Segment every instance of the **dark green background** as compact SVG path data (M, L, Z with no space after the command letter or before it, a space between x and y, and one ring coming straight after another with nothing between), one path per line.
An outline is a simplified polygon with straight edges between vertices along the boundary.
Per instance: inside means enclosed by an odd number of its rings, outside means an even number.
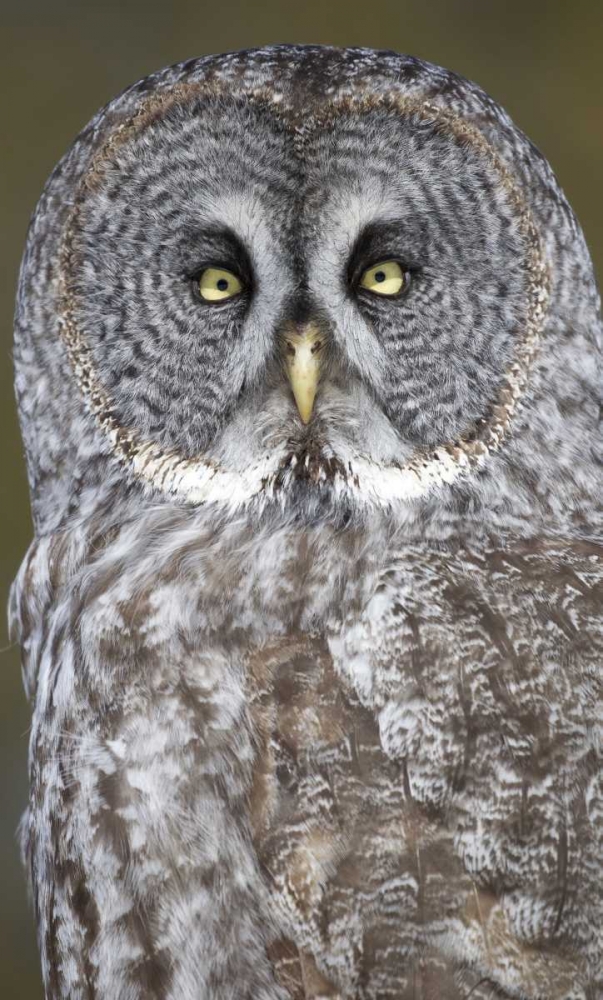
M313 0L307 3L272 0L175 0L79 0L0 0L0 94L2 107L0 290L1 325L0 404L0 498L2 517L0 601L4 607L8 588L31 537L25 474L12 394L11 331L16 275L29 217L47 175L74 136L100 106L131 82L162 66L196 55L283 41L292 41L393 48L445 65L477 81L502 104L549 158L584 228L597 265L603 261L603 144L601 94L601 53L603 49L603 4L597 0L505 0ZM2 788L0 792L0 995L3 1000L39 1000L42 995L31 919L15 839L15 829L26 798L26 761L29 712L22 693L17 650L9 647L3 620L0 630L0 724Z

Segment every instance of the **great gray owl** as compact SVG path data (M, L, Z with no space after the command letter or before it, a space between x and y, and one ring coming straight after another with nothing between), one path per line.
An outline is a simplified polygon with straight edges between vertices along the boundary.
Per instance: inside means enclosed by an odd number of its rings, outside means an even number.
M30 805L21 827L32 885L47 999L156 1000L410 1000L512 997L527 1000L594 1000L603 996L603 563L601 496L601 331L595 280L581 231L545 160L492 99L457 75L407 56L359 49L277 46L193 60L157 73L128 89L93 118L51 176L31 225L20 283L15 354L17 391L32 497L36 536L12 591L12 615L33 710Z

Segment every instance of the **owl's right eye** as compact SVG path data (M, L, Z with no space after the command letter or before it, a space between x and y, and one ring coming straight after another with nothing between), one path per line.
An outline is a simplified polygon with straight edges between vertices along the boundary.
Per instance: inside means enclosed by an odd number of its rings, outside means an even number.
M202 270L197 278L199 294L203 300L210 302L216 302L230 299L240 294L243 289L243 283L235 273L223 268L210 266Z
M372 293L386 297L394 297L406 290L409 282L409 274L396 259L383 261L368 268L362 274L360 280L360 287Z

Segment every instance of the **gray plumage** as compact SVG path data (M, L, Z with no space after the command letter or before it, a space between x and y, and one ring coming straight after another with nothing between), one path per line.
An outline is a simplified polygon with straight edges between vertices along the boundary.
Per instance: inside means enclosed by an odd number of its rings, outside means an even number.
M190 61L141 80L97 114L52 174L32 221L20 279L15 342L16 388L31 490L36 537L12 589L11 612L33 710L30 803L22 825L48 1000L240 1000L598 999L603 996L603 891L601 431L601 329L596 285L582 233L546 161L499 107L472 82L410 57L358 49L276 46ZM312 325L320 331L322 373L311 422L302 424L283 368L284 333ZM358 280L368 266L391 258L404 262L405 293L391 299L366 291ZM199 297L199 274L213 262L240 275L242 293L216 305Z

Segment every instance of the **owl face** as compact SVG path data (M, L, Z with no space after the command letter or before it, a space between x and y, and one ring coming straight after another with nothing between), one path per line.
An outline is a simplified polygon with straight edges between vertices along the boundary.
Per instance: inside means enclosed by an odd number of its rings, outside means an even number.
M309 114L299 93L296 107L265 93L230 93L196 85L148 102L98 150L80 186L63 244L63 329L79 384L122 459L163 491L183 493L188 499L213 499L212 483L245 499L255 495L285 495L294 488L322 492L421 491L441 472L444 479L497 445L510 419L542 311L544 281L534 227L520 193L485 139L463 122L420 103L368 98L323 102Z

